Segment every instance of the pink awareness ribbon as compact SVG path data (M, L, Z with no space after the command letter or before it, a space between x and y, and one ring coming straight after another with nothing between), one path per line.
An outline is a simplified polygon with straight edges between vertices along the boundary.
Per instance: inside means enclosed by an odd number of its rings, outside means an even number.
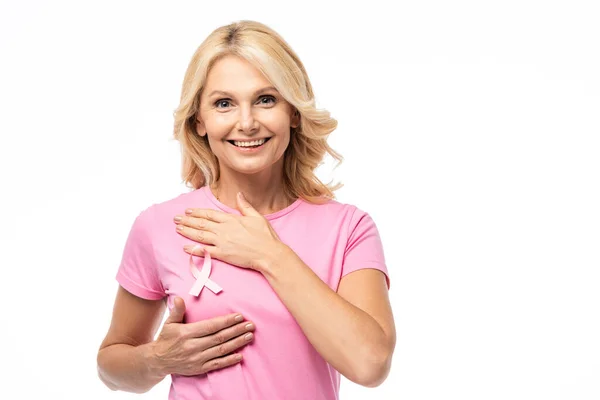
M210 255L206 252L204 252L204 261L203 266L200 272L193 261L193 254L190 255L189 263L191 271L196 280L191 289L190 290L189 294L197 297L205 286L209 288L213 293L217 294L223 290L218 284L211 280L209 278L212 268L212 264ZM192 248L192 253L198 248L202 248L203 247L197 244Z

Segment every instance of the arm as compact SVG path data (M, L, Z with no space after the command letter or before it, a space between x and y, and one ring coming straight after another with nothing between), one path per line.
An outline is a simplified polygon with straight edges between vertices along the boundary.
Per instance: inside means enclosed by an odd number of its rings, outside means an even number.
M119 390L137 393L143 393L148 391L163 379L166 375L159 371L159 368L149 346L159 326L166 307L162 300L146 300L135 296L119 286L115 302L111 324L108 332L100 347L97 357L98 374L103 383L112 390Z
M156 332L165 308L161 301L139 298L120 287L117 296L111 328L98 353L98 373L100 378L110 389L139 393L147 392L167 375L174 374L188 376L200 375L215 370L229 367L241 361L243 357L235 352L250 342L244 336L254 327L247 328L248 321L235 313L192 323L184 323L185 303L181 297L175 297L172 308L156 340L151 340Z
M342 278L337 293L318 277L289 247L282 243L279 251L273 252L271 257L264 261L259 271L263 274L279 297L294 317L311 343L324 359L349 380L367 387L375 387L382 383L388 375L396 339L395 330L385 277L382 272L374 269L362 269L351 273Z

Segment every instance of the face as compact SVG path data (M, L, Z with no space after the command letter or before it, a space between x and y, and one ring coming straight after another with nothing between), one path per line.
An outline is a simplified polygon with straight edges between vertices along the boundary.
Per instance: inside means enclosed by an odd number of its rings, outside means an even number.
M274 169L283 170L283 155L290 141L290 127L298 127L300 118L267 79L254 67L246 61L235 56L226 56L215 63L209 72L200 100L200 110L197 127L199 136L207 135L209 144L214 154L219 160L221 177L236 173L253 174L264 172L272 173Z

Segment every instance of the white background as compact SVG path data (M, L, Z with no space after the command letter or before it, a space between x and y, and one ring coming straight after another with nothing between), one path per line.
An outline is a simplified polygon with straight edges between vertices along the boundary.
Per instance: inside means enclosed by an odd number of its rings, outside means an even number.
M370 0L362 3L197 1L193 2L64 2L2 1L0 8L0 64L1 282L5 309L1 331L0 399L167 399L169 378L144 395L109 391L96 376L96 353L109 325L117 284L114 278L131 222L143 208L185 192L179 176L179 146L172 138L172 113L177 106L184 71L195 49L213 29L239 19L256 19L276 29L300 55L313 82L319 106L330 110L340 124L329 141L346 159L337 170L323 169L319 175L346 183L337 199L360 206L374 217L382 235L392 282L390 294L399 335L391 374L382 386L370 390L343 380L340 399L528 399L600 399L600 185L600 54L600 13L587 1L426 1L389 4Z

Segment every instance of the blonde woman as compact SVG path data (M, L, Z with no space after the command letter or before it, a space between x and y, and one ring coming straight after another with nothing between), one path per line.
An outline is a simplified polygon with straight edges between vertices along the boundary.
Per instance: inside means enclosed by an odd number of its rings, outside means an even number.
M338 124L326 111L316 109L312 87L301 61L287 43L269 27L253 21L241 21L215 29L196 51L185 74L180 104L176 111L174 134L182 147L183 179L194 190L143 210L133 223L116 277L119 284L110 328L98 352L99 378L111 389L141 393L147 391L169 374L172 380L168 399L188 400L213 399L291 399L337 400L341 374L360 385L371 387L381 384L389 373L396 335L388 294L389 279L378 229L369 215L355 206L334 201L333 191L340 187L323 184L313 173L327 152L339 162L341 158L325 141ZM166 303L171 310L159 334L154 338L164 314Z

